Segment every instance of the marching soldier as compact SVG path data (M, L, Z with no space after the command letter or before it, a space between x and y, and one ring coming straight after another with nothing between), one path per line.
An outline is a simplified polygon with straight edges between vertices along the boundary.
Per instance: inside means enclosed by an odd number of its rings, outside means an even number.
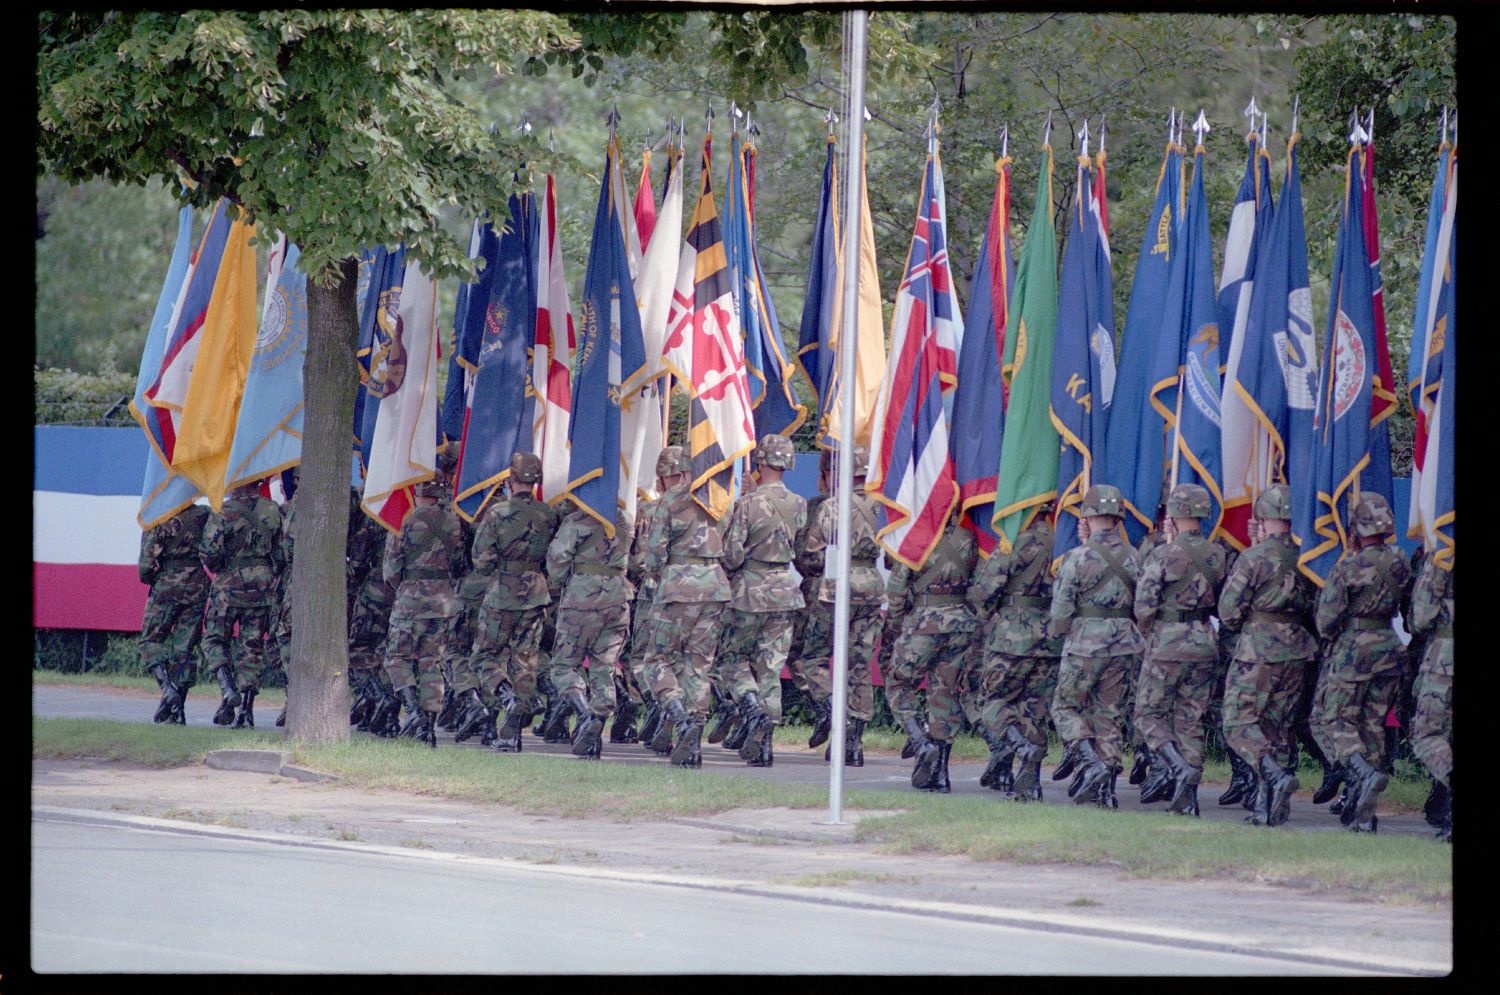
M653 676L645 670L645 661L650 642L649 620L659 577L645 573L643 567L651 523L662 495L667 488L663 478L677 462L677 447L668 446L659 453L655 469L657 497L638 502L627 572L636 592L632 607L630 642L623 669L627 688L639 697L646 710L641 730L634 729L634 701L621 705L611 729L611 742L639 742L648 749L660 726L662 711L652 691Z
M543 610L552 600L542 563L561 517L556 509L535 499L533 492L542 472L541 460L534 454L518 452L512 455L505 497L491 504L479 521L472 549L473 570L490 579L481 606L469 665L477 675L485 705L492 710L506 709L505 719L491 747L501 752L520 752L521 733L537 710L537 671L542 632Z
M1170 542L1157 546L1142 563L1133 604L1134 617L1148 641L1136 693L1134 723L1157 762L1157 775L1142 786L1142 802L1164 798L1167 782L1173 786L1168 812L1198 816L1197 785L1201 779L1204 753L1203 717L1212 696L1218 657L1217 637L1210 621L1226 573L1224 550L1201 535L1201 519L1212 513L1208 490L1196 484L1178 484L1171 493L1167 506L1174 536Z
M140 580L150 586L140 637L141 664L156 680L163 693L152 721L185 724L184 703L189 688L196 682L196 667L193 655L200 642L205 604L211 583L199 556L199 548L210 514L208 507L192 503L174 516L143 533L138 568Z
M577 507L564 517L547 551L546 566L552 585L565 591L558 606L550 679L562 700L577 716L571 752L586 759L599 759L602 753L602 731L617 705L615 669L629 635L629 613L634 590L625 574L632 537L632 521L618 510L613 526L613 537L607 534L603 523L590 512ZM582 665L585 655L590 660L586 678Z
M1224 695L1223 724L1226 744L1248 769L1258 774L1252 814L1245 821L1258 825L1281 826L1289 815L1291 795L1297 790L1294 714L1308 668L1316 665L1317 644L1308 627L1316 594L1313 583L1297 568L1298 548L1290 533L1291 497L1287 484L1274 484L1258 495L1253 506L1254 527L1261 539L1238 558L1230 570L1219 601L1219 614L1224 627L1239 633Z
M691 462L681 447L666 447L661 458L667 472L660 476L667 487L654 511L642 565L644 572L660 576L650 622L650 642L644 666L653 681L652 691L662 708L663 718L651 744L659 753L670 739L672 765L701 768L701 741L710 699L708 672L715 654L723 609L731 593L721 562L724 544L718 522L695 500L691 488Z
M787 437L772 433L761 438L755 454L759 479L753 491L737 500L725 535L723 563L731 575L730 631L721 650L732 699L739 707L746 732L738 754L751 766L773 765L773 730L782 720L780 675L791 646L795 618L805 606L796 575L792 571L796 538L807 525L806 500L788 490L781 478L795 463L795 449Z
M1134 759L1128 781L1130 785L1142 785L1149 775L1153 759L1151 751L1133 722L1135 694L1139 684L1140 675L1138 666L1127 677L1124 711L1127 723L1126 737L1134 746ZM1143 564L1154 549L1170 541L1167 507L1171 489L1170 480L1163 480L1153 526L1143 538L1136 550L1136 563ZM1157 761L1158 770L1161 764Z
M965 599L978 553L973 534L958 523L958 517L950 512L942 534L920 571L899 562L892 570L885 587L889 613L903 626L892 653L893 666L886 676L886 698L898 723L918 742L911 782L914 788L946 793L951 790L948 768L953 739L961 727L959 671L977 622ZM915 692L924 675L928 679L926 731L919 725Z
M814 678L808 671L808 666L817 666L814 660L820 646L831 647L831 608L819 599L823 568L821 556L809 558L808 540L832 489L832 449L823 449L820 454L819 491L807 504L807 524L796 536L796 566L802 577L801 591L806 608L795 617L792 648L788 656L788 666L796 688L803 696L812 714L813 724L808 743L809 748L824 745L831 731L831 713L828 696L817 693Z
M1077 805L1092 801L1105 808L1118 808L1114 782L1121 769L1122 713L1128 675L1135 667L1144 644L1133 622L1132 609L1139 568L1133 551L1120 535L1123 499L1119 489L1108 484L1092 485L1078 507L1084 518L1080 532L1086 540L1066 554L1054 581L1048 626L1049 635L1065 639L1051 711L1059 733L1080 767L1069 792Z
M1442 567L1429 555L1415 585L1411 610L1414 629L1424 637L1424 650L1415 689L1417 703L1412 725L1412 748L1419 760L1445 789L1441 810L1434 819L1438 824L1438 839L1452 843L1452 708L1454 657L1453 629L1454 617L1454 576L1452 567Z
M357 492L351 492L351 532L347 552L347 584L353 592L349 612L349 680L357 692L349 719L356 729L368 731L384 738L394 737L399 731L398 715L401 704L386 676L384 666L390 614L396 593L383 577L383 560L389 532L383 525L363 511Z
M436 478L415 486L415 507L408 515L399 534L387 540L382 571L385 581L397 590L386 643L386 671L409 715L400 733L436 748L435 722L442 705L442 676L440 668L452 622L458 608L454 582L464 571L465 563L461 531L456 513L439 505L438 498L444 487Z
M221 704L213 719L215 724L253 727L253 701L258 691L275 596L275 578L283 566L279 513L274 504L259 493L258 483L249 483L231 490L219 514L211 515L204 530L200 550L205 567L214 573L206 614L202 648L207 667L217 675L222 695ZM231 634L237 622L240 628L231 659Z
M290 661L292 600L290 594L294 549L295 484L300 474L298 467L292 467L291 474L294 489L292 494L279 509L283 566L277 578L276 612L271 633L276 666L283 671L284 676ZM285 704L275 722L276 727L284 727L286 719Z
M1041 799L1040 766L1047 750L1046 713L1056 682L1062 641L1048 634L1047 622L1052 590L1050 570L1054 540L1050 501L1040 507L1006 554L998 549L977 567L966 598L977 617L994 619L982 648L983 661L980 679L981 723L999 746L991 745L991 761L980 783L1001 788L1001 775L1008 772L1013 758L1019 758L1020 772L1013 785L1013 797L1021 801Z

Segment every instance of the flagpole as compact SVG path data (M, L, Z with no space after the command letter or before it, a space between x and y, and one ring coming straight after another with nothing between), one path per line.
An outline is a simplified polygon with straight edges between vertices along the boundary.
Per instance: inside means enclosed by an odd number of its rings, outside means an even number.
M863 149L867 11L856 9L845 14L849 40L845 70L849 85L846 150L846 233L844 251L843 328L839 331L841 427L838 445L836 500L835 602L834 606L829 801L829 824L842 824L850 609L851 528L855 418L854 389L860 241L857 234L861 209L860 156L853 154Z

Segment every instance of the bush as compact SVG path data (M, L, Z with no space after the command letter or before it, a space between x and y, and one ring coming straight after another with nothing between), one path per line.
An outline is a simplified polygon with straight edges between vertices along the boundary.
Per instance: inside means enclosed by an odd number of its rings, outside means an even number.
M89 630L34 629L34 669L73 673L102 673L144 676L140 658L138 634Z
M135 374L117 372L90 374L61 369L34 368L34 425L132 426L137 424L127 408L135 390Z

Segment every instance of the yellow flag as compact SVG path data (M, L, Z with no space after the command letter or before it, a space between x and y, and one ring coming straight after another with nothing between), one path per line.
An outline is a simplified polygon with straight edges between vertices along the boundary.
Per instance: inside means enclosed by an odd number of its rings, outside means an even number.
M875 252L875 243L865 171L867 151L861 157L861 213L859 229L860 243L856 326L855 411L855 442L869 446L876 409L886 370L886 351L884 323ZM828 436L833 439L841 439L842 398L842 382L838 381L828 418ZM838 342L843 330L843 292L841 282L831 310L831 324L836 357ZM838 254L841 277L845 249L841 243ZM835 370L842 370L841 360L835 359ZM848 225L842 236L847 237Z
M239 409L257 336L257 300L256 255L250 243L255 231L254 225L235 220L232 225L200 335L201 339L189 380L173 456L173 469L191 482L208 497L214 512L221 510L225 491L225 480Z

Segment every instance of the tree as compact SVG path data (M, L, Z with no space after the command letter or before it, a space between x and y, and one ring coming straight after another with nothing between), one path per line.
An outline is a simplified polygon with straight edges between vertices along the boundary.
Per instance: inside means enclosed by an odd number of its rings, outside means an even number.
M473 276L464 246L438 223L445 203L474 216L504 208L518 162L547 160L537 142L490 133L475 110L453 98L452 79L484 67L502 76L519 57L567 50L579 44L575 33L555 15L524 11L298 11L151 13L41 13L38 17L37 98L40 166L69 182L161 183L175 189L185 176L196 185L182 197L203 208L225 196L258 225L263 243L279 228L300 247L309 277L305 428L298 522L289 695L299 703L289 714L289 734L307 742L346 740L346 621L344 591L348 442L355 388L357 254L362 247L400 244L434 276Z

